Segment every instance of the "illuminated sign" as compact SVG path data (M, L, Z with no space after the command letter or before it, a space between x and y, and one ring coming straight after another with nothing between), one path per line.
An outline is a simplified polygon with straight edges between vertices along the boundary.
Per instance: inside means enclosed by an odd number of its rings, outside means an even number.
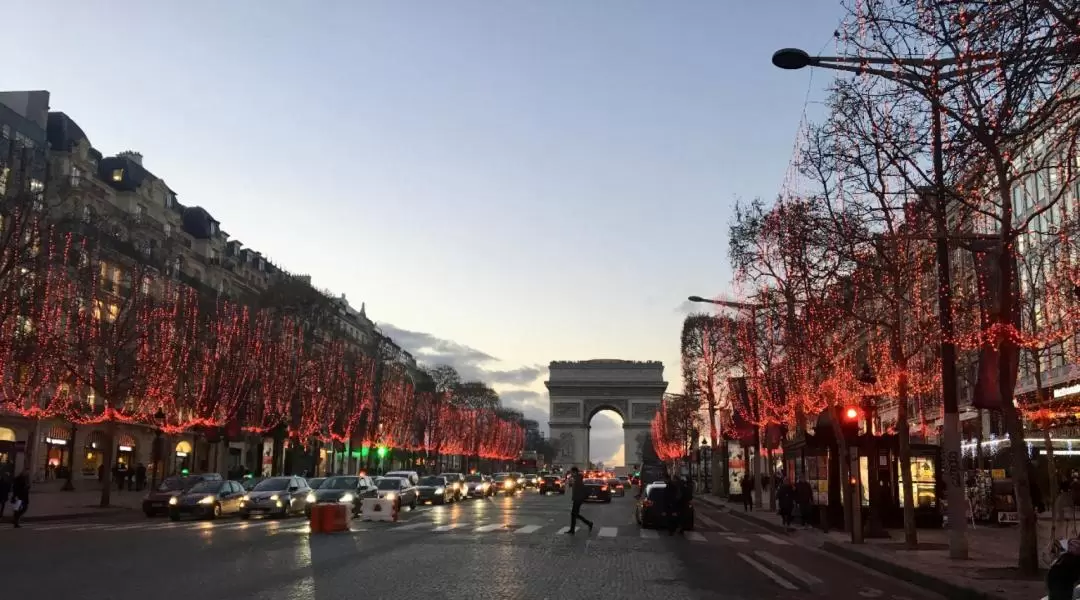
M119 447L118 445L118 450L122 452L129 452L133 450L134 449L130 446L124 445L120 445Z
M67 441L62 439L48 438L48 436L45 440L47 444L58 445L67 445Z
M1077 394L1080 394L1080 384L1076 384L1071 386L1062 388L1055 389L1053 395L1055 399L1061 398Z

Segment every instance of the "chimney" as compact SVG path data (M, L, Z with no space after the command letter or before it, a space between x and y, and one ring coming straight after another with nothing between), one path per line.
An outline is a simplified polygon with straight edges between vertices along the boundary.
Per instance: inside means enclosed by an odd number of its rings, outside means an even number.
M117 156L127 158L136 164L142 166L143 162L143 156L140 152L134 151L128 151L119 152Z

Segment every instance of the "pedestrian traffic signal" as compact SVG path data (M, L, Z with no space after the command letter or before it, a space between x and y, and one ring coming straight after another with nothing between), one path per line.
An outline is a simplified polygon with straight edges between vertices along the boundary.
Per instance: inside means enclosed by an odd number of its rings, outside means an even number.
M378 459L382 459L386 456L387 452L387 448L385 446L379 445L381 446L378 446L376 451Z
M855 407L851 406L846 408L844 412L844 417L845 421L849 422L853 421L857 421L859 417L859 410Z

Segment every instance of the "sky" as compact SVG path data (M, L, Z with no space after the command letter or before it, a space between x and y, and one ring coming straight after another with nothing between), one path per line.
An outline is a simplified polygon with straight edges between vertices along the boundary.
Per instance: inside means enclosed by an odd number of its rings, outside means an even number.
M774 49L792 46L829 54L841 12L837 0L674 1L600 0L319 1L260 0L143 2L21 2L21 26L5 28L7 47L21 49L0 73L0 90L49 89L52 109L72 116L104 155L132 149L144 154L144 165L177 192L181 203L205 207L230 235L293 272L310 274L317 286L344 294L421 361L454 363L467 378L487 380L501 392L504 402L547 424L548 401L544 385L549 361L612 358L663 361L670 391L680 390L678 336L690 294L721 295L731 291L726 234L736 200L776 195L787 169L807 94L820 100L826 77L778 70L768 63ZM620 418L603 412L593 420L591 458L618 465L622 458Z

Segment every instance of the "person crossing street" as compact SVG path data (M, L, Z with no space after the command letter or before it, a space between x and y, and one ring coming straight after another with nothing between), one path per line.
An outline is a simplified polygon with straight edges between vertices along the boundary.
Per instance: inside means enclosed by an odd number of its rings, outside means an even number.
M586 498L588 493L584 483L584 477L576 466L571 469L572 503L570 529L565 533L573 535L575 532L577 521L579 520L586 524L591 532L593 528L593 522L587 519L580 514L580 509Z

